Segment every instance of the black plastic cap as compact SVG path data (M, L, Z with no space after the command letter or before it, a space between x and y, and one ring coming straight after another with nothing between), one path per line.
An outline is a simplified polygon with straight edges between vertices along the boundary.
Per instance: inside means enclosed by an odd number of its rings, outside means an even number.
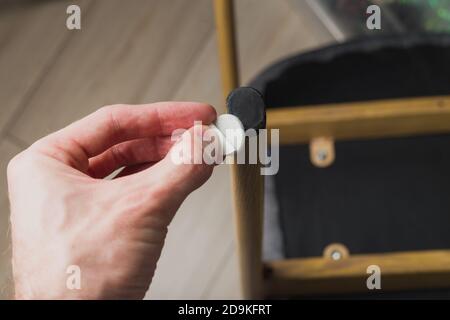
M238 117L243 125L245 130L252 129L258 130L266 128L266 111L264 99L261 93L257 90L251 87L241 87L232 91L227 98L227 104L228 112Z

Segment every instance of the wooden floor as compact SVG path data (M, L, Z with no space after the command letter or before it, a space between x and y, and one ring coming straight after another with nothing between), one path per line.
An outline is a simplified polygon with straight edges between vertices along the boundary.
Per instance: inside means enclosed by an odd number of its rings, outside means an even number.
M31 1L17 0L0 3L0 266L0 298L8 298L11 281L9 261L8 220L8 208L5 169L10 158L40 137L60 128L104 105L116 103L143 103L165 100L194 100L212 103L219 112L223 112L212 6L211 0L131 0ZM230 195L229 168L220 166L206 185L189 197L170 226L165 248L147 298L171 298L239 298L240 294L233 235L233 226ZM306 50L334 40L314 15L303 0L236 0L236 9L242 82L246 83L266 65L290 53ZM65 28L66 8L71 3L78 3L82 10L82 31L70 31Z

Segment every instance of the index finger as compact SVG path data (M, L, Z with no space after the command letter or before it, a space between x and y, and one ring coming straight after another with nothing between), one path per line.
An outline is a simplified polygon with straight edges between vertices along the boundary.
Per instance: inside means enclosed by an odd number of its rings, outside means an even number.
M79 152L83 153L86 159L97 155L117 144L129 140L157 136L164 136L171 135L174 130L182 128L187 129L193 126L195 121L201 121L208 125L216 119L216 113L213 107L207 104L194 102L159 102L150 104L136 105L116 105L104 107L82 119L77 121L46 138L49 143L54 144L61 150L73 153L74 145L79 147Z

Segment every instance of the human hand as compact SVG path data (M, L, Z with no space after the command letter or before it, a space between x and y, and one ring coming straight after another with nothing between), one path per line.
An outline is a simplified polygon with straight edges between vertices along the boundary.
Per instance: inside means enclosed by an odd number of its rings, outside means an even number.
M170 156L174 149L171 135L174 130L180 128L192 129L195 119L209 125L216 117L214 109L208 105L197 103L175 102L164 102L140 106L118 105L105 107L57 132L41 139L13 159L8 166L8 184L11 209L11 222L13 253L13 272L15 284L16 298L43 299L110 299L123 298L134 299L143 298L151 282L163 245L169 223L185 198L207 180L212 173L213 167L206 164L174 164ZM67 268L72 265L79 266L81 273L81 290L71 290L67 288ZM122 176L111 180L102 179L123 166ZM191 135L183 135L177 145L192 144Z

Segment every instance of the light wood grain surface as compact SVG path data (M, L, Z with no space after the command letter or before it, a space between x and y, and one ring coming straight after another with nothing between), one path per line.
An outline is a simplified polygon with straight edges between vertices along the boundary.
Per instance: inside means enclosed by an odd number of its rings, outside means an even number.
M0 8L0 144L3 182L4 178L3 167L16 152L25 148L37 139L105 105L113 103L145 103L164 100L193 100L211 103L222 113L224 104L221 92L212 3L208 0L132 0L90 0L76 1L82 8L82 30L69 32L65 27L66 7L74 1L59 1L34 1ZM240 298L238 283L231 210L229 168L225 166L217 168L211 180L187 199L171 225L165 247L147 298ZM291 53L306 50L334 40L305 5L293 8L288 0L236 0L239 54L243 84L271 62ZM0 189L0 232L5 233L9 212L6 200L6 186L2 183ZM0 285L5 284L9 259L4 257L0 259ZM9 244L1 241L0 252L4 252ZM0 297L7 297L5 291Z

